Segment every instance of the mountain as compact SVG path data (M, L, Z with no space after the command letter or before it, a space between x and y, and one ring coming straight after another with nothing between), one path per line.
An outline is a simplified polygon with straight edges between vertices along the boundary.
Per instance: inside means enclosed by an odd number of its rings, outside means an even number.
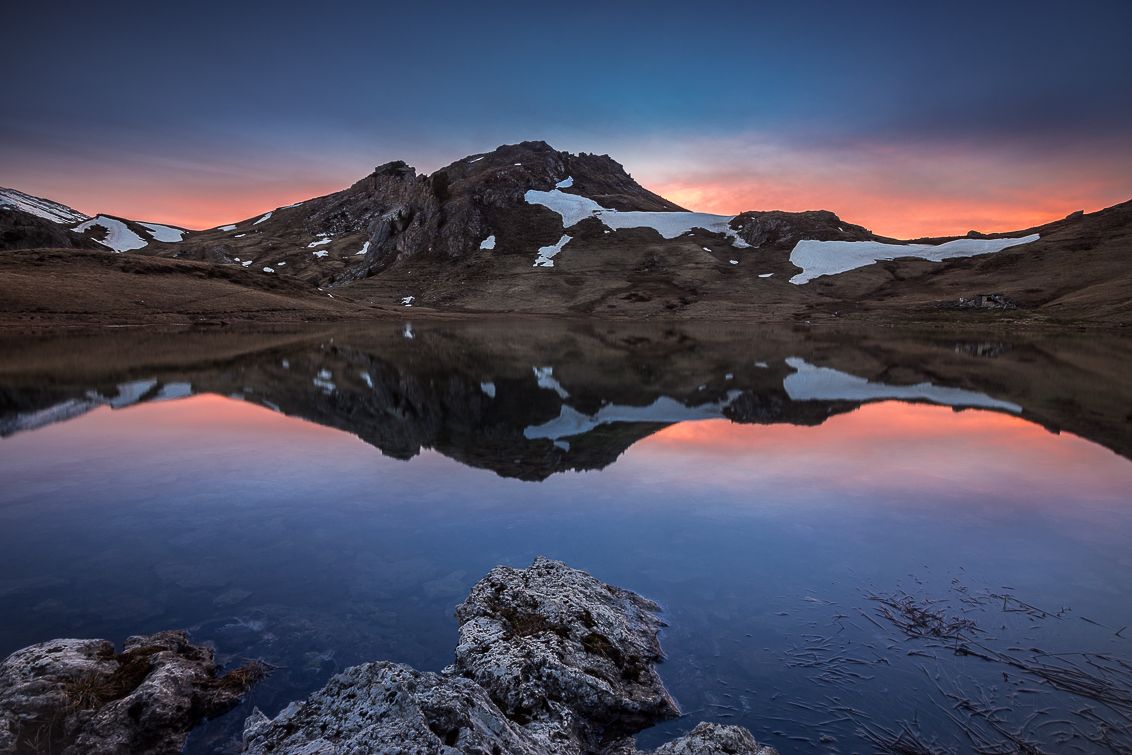
M297 279L366 309L405 306L455 312L511 312L639 318L802 320L911 318L923 320L1132 323L1132 278L1126 274L1132 240L1132 202L1013 233L983 234L973 231L962 237L903 240L881 237L830 212L749 211L732 217L691 212L643 188L610 156L559 152L544 142L525 142L466 157L425 176L401 161L385 163L347 189L199 232L102 215L81 221L74 229L116 251L247 268L248 272Z
M64 205L12 189L0 187L0 249L67 248L92 248L96 245L83 238L80 234L68 230L68 226L87 220L87 216Z
M88 216L74 209L53 201L27 194L14 189L0 187L0 208L18 210L58 224L73 224L87 220Z
M131 220L103 214L91 217L63 204L0 186L0 249L65 248L105 248L117 252L133 251L145 248L151 241L174 243L181 241L188 231L177 227Z

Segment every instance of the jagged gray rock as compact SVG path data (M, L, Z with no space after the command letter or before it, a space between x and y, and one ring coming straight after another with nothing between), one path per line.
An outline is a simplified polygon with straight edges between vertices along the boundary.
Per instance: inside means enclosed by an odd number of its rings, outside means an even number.
M746 211L735 217L731 224L741 239L754 247L792 247L799 241L805 239L855 241L878 239L866 228L843 221L834 212L819 210L800 212L768 211Z
M778 755L776 748L759 744L748 730L743 727L704 722L699 724L689 733L652 751L651 755Z
M430 755L442 753L541 755L550 751L519 725L507 719L480 686L465 678L416 671L406 666L387 662L372 662L350 668L332 678L326 686L305 700L290 705L272 720L258 711L244 723L244 750L250 753L281 753L398 752L407 755Z
M656 604L632 592L600 582L588 574L540 556L527 570L498 566L473 587L467 599L455 611L460 624L455 669L481 684L510 718L543 726L573 728L580 741L596 748L678 714L678 708L654 669L662 654L657 635L661 625Z
M0 664L0 752L24 751L74 753L166 753L180 750L191 727L204 718L216 715L237 704L243 692L262 675L256 670L218 677L212 649L191 644L182 630L128 638L120 654L108 640L70 639L53 640L16 651Z
M98 249L103 247L94 241L80 234L70 231L66 227L41 217L0 204L0 250L46 248L75 248Z
M292 703L272 720L258 710L245 722L244 751L255 754L282 753L398 752L413 755L454 755L461 752L488 755L630 755L636 753L631 736L642 729L679 713L653 667L661 657L656 604L632 592L600 582L588 574L540 557L527 569L497 567L475 585L456 613L461 624L456 663L437 675L386 662L369 663L347 669L306 700ZM778 755L773 748L760 746L745 728L702 723L688 734L655 750L656 755Z

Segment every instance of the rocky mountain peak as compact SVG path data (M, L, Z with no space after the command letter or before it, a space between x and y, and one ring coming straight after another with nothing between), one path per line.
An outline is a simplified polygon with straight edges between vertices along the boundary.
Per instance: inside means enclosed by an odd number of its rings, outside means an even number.
M776 211L747 211L735 217L731 225L745 242L754 247L792 247L799 241L804 239L821 240L862 241L876 238L872 232L863 227L845 222L832 212L824 210L797 212Z

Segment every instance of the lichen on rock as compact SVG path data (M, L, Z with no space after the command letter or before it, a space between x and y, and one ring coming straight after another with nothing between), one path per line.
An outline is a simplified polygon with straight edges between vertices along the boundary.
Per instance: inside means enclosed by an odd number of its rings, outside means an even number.
M570 568L560 562L538 557L527 570L498 566L473 587L467 599L455 611L460 624L455 670L479 683L510 718L528 723L566 727L586 746L598 747L679 714L678 707L656 673L655 664L663 657L657 636L661 625L656 604L632 592L603 583L584 572Z
M245 691L263 676L263 668L255 663L220 676L211 648L191 644L182 630L128 638L120 654L108 640L58 639L23 648L0 663L0 752L121 753L163 753L180 751L191 728L203 718L215 716L236 705Z

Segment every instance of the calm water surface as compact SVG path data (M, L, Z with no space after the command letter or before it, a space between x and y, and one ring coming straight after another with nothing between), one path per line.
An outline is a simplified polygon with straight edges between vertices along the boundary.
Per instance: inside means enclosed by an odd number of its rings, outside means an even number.
M640 736L650 746L705 719L742 724L783 752L868 752L901 733L949 751L1010 751L1027 742L1043 752L1116 750L1132 741L1132 571L1132 481L1127 390L1110 379L1126 367L1121 344L1114 363L1054 355L1049 345L910 340L898 348L866 339L839 346L789 332L761 338L495 330L455 332L397 327L386 334L334 334L179 347L130 340L81 348L45 341L23 344L0 377L0 655L54 637L110 637L184 627L228 663L260 657L280 667L242 707L196 731L191 751L231 750L251 705L273 714L350 664L385 658L436 671L451 661L456 635L453 607L494 564L526 565L538 554L555 558L658 600L665 612L663 677L688 715ZM957 642L903 633L876 599L905 600L972 623L963 640L986 657L956 653ZM1105 701L1064 691L1042 671L1062 662L1087 671L1111 693Z

